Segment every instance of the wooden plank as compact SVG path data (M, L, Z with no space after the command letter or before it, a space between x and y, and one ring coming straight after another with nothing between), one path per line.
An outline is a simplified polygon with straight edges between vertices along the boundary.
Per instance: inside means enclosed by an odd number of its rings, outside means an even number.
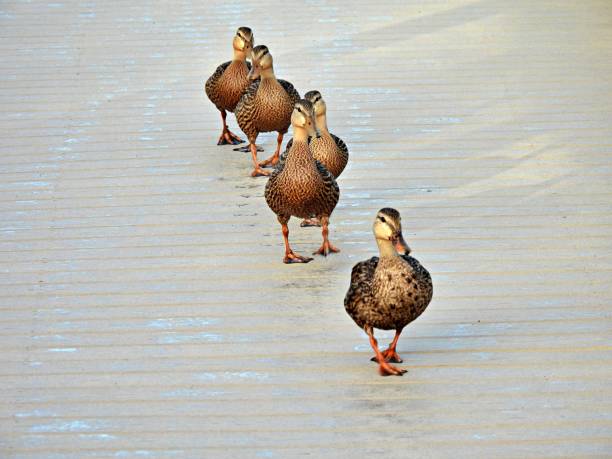
M291 2L281 7L267 0L252 5L239 2L66 2L4 2L0 8L0 346L0 456L9 458L204 457L607 457L612 451L612 291L610 285L612 245L612 5L608 0L519 2L465 0L406 2ZM331 237L343 252L304 266L284 266L279 225L262 198L265 179L250 179L248 155L215 145L220 126L219 114L201 91L203 82L218 64L230 58L230 37L241 24L253 27L256 43L270 46L278 76L294 83L301 93L319 88L328 102L330 128L349 144L351 161L339 181L342 198L332 218ZM386 205L402 210L407 241L434 278L434 300L425 314L405 331L398 348L409 371L403 378L379 378L366 337L345 314L342 304L353 263L377 253L370 226L376 210ZM291 241L299 251L315 250L321 238L319 229L303 229L291 220ZM259 139L267 154L275 145L275 134L264 134ZM392 332L379 332L381 344L391 339Z

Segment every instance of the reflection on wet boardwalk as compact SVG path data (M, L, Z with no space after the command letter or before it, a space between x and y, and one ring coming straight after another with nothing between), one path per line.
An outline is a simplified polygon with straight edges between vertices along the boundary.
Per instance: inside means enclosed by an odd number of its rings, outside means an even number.
M612 161L612 4L605 0L579 2L427 1L416 4L358 1L348 9L339 2L249 3L236 1L176 2L24 2L7 0L0 5L0 312L0 458L179 457L463 457L592 456L612 453ZM275 58L275 71L302 92L318 88L327 99L330 128L348 143L352 159L340 180L341 200L332 218L331 239L343 252L302 266L283 266L281 229L262 197L265 179L251 179L249 155L215 145L220 131L220 116L203 94L203 80L231 55L231 36L241 24L253 27L256 43L268 45ZM434 277L435 297L427 312L405 331L398 348L409 371L403 378L379 378L366 337L344 312L342 303L353 263L377 253L370 227L375 211L387 204L402 211L405 239ZM291 238L297 252L308 253L320 246L320 230L300 227L292 219ZM267 155L275 147L275 133L259 137ZM381 332L381 344L393 335Z

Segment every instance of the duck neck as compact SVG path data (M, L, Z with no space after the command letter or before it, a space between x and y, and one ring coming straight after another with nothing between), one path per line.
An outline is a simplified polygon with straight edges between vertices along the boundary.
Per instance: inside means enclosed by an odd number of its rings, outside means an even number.
M270 67L260 72L260 76L262 81L267 80L272 81L276 81L276 78L274 72L273 67Z
M246 53L243 51L242 51L235 48L233 50L233 61L241 62L245 62L247 57Z
M306 128L293 126L293 144L287 156L286 161L285 171L290 174L296 174L303 178L309 178L315 181L321 180L320 176L317 171L316 165L308 142L308 134Z
M308 135L307 130L301 127L293 126L293 142L294 144L301 143L308 145Z
M324 112L323 114L317 115L316 118L316 125L319 130L322 134L329 134L328 128L327 125L326 115Z
M385 239L381 239L377 238L376 240L379 250L380 258L391 258L399 256L393 244L391 241Z

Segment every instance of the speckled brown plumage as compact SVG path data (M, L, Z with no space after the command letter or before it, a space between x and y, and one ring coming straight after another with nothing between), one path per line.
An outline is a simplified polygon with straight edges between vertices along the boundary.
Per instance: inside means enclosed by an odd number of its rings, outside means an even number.
M346 295L344 303L346 311L360 328L370 325L375 328L386 330L400 330L420 316L426 308L431 300L433 291L431 277L428 271L414 258L408 255L403 255L395 257L373 257L368 260L357 263L352 270L350 287Z
M291 83L276 78L273 69L273 60L267 46L261 45L254 48L252 53L253 67L248 77L252 80L260 76L261 80L250 85L244 93L235 110L238 123L241 128L248 138L254 168L251 174L253 177L270 174L261 167L274 166L279 159L282 140L291 122L291 116L294 104L299 100L299 94ZM259 132L278 131L276 150L271 157L261 162L257 158L256 140Z
M247 27L238 27L232 43L234 56L233 60L221 64L207 80L205 84L205 91L208 97L214 104L220 112L222 120L222 131L217 144L220 145L240 143L244 141L229 130L226 121L227 111L233 112L242 95L251 82L248 76L252 66L245 60L251 51L254 38L251 29Z
M294 104L299 100L300 96L291 83L278 79L265 79L251 84L244 93L235 110L237 121L242 131L246 134L250 141L254 143L259 133L276 131L280 133L286 133L288 129Z
M417 260L409 255L410 251L402 236L400 215L395 209L385 208L378 212L373 228L381 257L374 257L356 264L352 269L350 285L344 301L345 310L360 328L367 332L375 355L374 360L379 362L381 375L402 375L405 371L386 363L402 361L395 349L398 340L403 328L421 315L432 299L433 287L430 274ZM395 338L386 351L380 353L373 329L396 330Z
M322 132L320 138L314 138L310 140L310 147L314 158L322 164L336 178L338 178L348 163L349 153L346 144L338 137L333 134ZM290 139L285 150L287 151L291 148L293 139Z
M206 82L205 89L207 96L220 111L224 110L233 112L241 97L251 83L247 77L248 73L251 68L251 64L246 61L235 60L226 62L220 65L213 74Z
M296 142L284 157L283 161L279 163L269 179L265 189L265 198L270 208L279 216L288 217L293 216L303 218L311 216L330 216L339 200L339 188L332 174L320 163L314 160L308 146L305 142Z
M339 200L339 188L332 174L320 163L314 159L309 147L307 129L311 134L315 133L312 105L308 101L300 100L296 105L292 116L295 138L291 149L286 152L267 182L265 190L265 197L268 205L276 215L282 227L285 244L285 263L302 262L309 262L312 258L295 255L289 245L287 224L291 216L304 218L313 215L320 218L322 226L323 243L321 247L316 253L326 255L330 252L340 251L328 242L328 226L329 218Z

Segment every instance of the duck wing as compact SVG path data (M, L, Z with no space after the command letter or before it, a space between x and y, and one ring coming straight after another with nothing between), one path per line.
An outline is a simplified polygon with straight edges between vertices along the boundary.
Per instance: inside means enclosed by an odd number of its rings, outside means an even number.
M323 181L324 185L321 189L319 200L324 204L325 210L328 216L331 214L339 199L340 190L334 176L327 170L323 164L314 159L317 170Z
M291 99L292 100L292 104L294 104L300 100L300 96L298 92L290 82L280 79L277 80L285 90Z
M375 300L372 288L372 284L375 272L379 259L378 257L373 257L367 260L359 262L352 268L350 285L345 297L344 302L345 309L357 324L358 326L363 327L367 321L367 312L373 308L375 304Z
M248 135L252 133L254 129L253 120L253 114L254 104L260 83L259 79L250 84L245 91L238 102L234 111L239 126L244 133Z
M342 153L344 157L348 160L349 153L348 148L344 141L342 139L335 135L330 133L331 136L334 141L339 149Z
M428 305L431 300L433 293L433 288L432 279L430 274L425 267L422 266L418 260L408 255L400 255L412 269L407 272L406 276L409 282L414 281L416 282L416 288L419 294L418 297L420 304L419 306L423 309Z
M326 187L336 188L337 193L339 193L339 188L336 181L334 177L322 163L317 160L314 160L319 174L324 182Z
M219 108L220 103L217 97L217 93L215 90L217 83L227 68L231 63L231 61L228 61L218 66L215 71L207 80L205 84L205 91L209 99Z

